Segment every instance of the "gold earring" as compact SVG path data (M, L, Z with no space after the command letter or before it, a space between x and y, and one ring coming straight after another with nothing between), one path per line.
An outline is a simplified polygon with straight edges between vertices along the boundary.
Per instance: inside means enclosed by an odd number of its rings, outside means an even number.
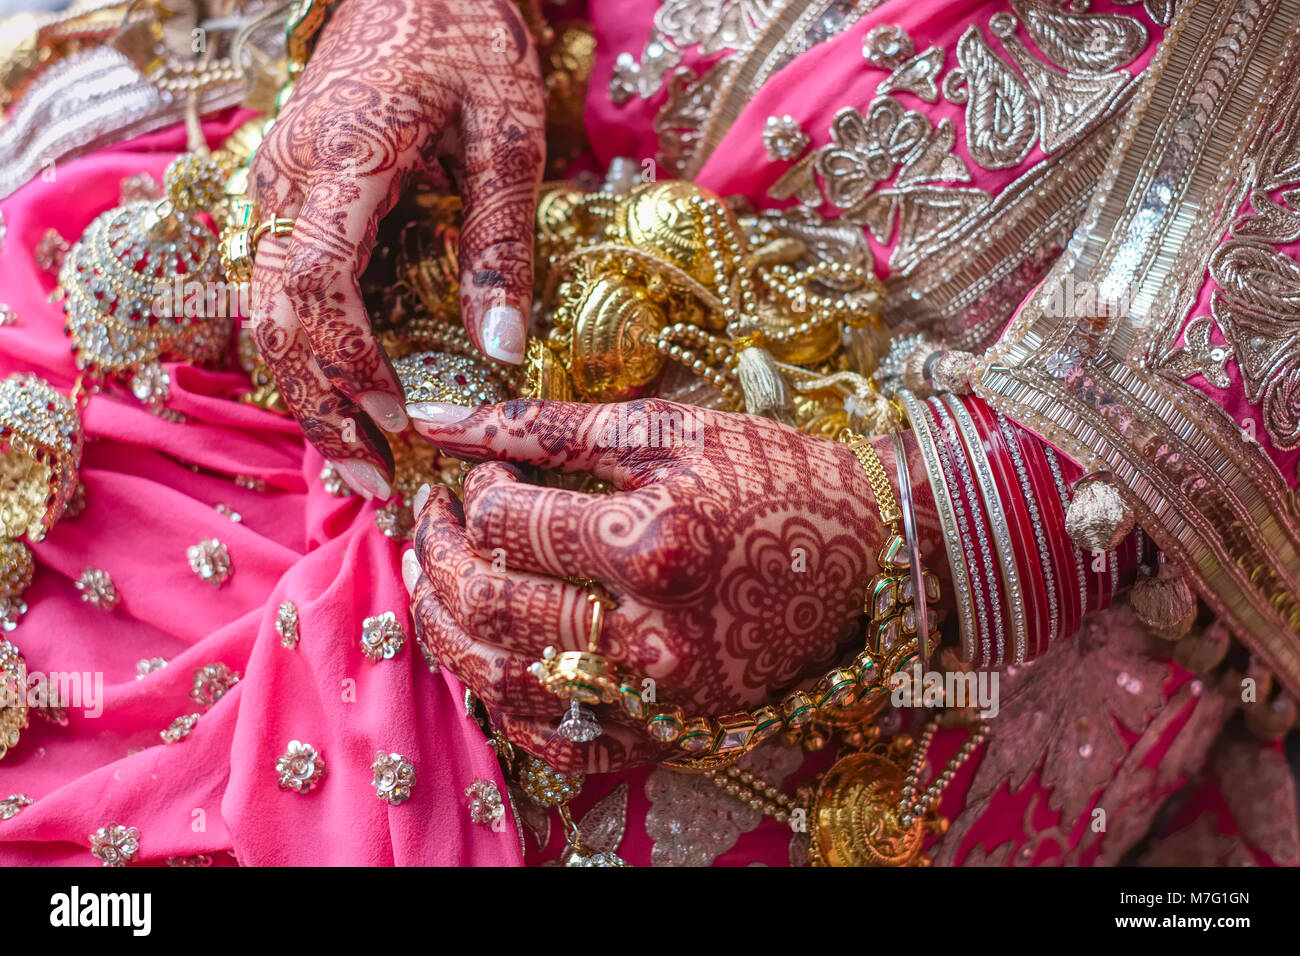
M171 162L164 176L165 199L132 201L98 216L66 254L59 275L68 334L73 342L78 367L93 377L116 378L129 384L134 395L158 412L168 397L169 381L159 362L171 359L200 362L215 358L228 347L238 306L223 283L218 283L218 239L197 213L215 211L224 201L224 168L211 154L188 153Z

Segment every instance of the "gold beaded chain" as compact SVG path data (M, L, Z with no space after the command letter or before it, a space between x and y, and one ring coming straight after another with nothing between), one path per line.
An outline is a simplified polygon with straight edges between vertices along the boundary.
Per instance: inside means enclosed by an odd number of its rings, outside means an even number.
M915 820L922 818L938 804L940 796L953 779L956 773L978 747L987 739L989 732L988 726L982 723L977 725L957 753L950 757L945 767L922 792L917 793L922 769L931 743L939 723L935 719L926 726L911 756L898 807L899 821L903 827L910 827Z

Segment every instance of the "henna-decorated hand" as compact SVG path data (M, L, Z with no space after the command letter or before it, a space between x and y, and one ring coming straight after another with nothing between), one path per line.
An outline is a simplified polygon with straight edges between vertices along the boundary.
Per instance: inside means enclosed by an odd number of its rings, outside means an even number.
M388 497L392 463L387 444L374 425L396 432L407 425L401 389L387 358L373 336L357 282L369 258L379 224L413 174L445 180L435 160L439 146L453 150L466 205L460 248L462 313L469 336L490 358L514 364L521 360L531 297L533 212L544 159L544 95L537 55L519 12L506 0L347 0L336 5L306 69L256 155L249 180L262 221L274 215L297 218L292 237L264 236L258 247L253 278L253 333L284 397L312 443L362 494Z
M642 731L605 722L606 734L588 746L570 744L553 733L565 704L543 690L527 669L547 644L564 649L585 649L590 613L585 590L559 577L588 578L601 582L619 602L605 617L600 653L631 672L656 679L658 700L681 705L690 714L718 714L769 702L857 645L861 607L883 531L866 476L848 448L762 418L706 410L657 400L598 406L521 400L474 410L436 403L408 407L417 430L448 453L471 460L504 459L550 469L590 472L619 489L605 496L525 484L517 467L498 460L475 466L465 480L463 508L444 487L418 499L416 548L403 562L416 622L430 650L482 699L514 742L558 767L602 770L651 761L661 752ZM885 439L877 445L892 476L892 445Z

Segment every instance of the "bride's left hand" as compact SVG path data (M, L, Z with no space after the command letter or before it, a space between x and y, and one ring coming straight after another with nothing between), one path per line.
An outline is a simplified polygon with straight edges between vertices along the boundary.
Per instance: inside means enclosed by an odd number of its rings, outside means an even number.
M864 472L846 447L761 418L706 410L652 399L619 406L520 400L475 411L441 404L409 407L416 428L450 455L488 462L473 467L465 481L463 506L442 486L418 500L416 547L403 563L418 629L430 650L486 704L510 739L559 768L602 770L651 761L661 751L640 728L611 725L593 745L575 746L554 735L555 720L567 709L526 671L546 646L584 650L591 613L586 590L561 578L591 579L602 583L619 604L605 615L599 652L622 668L657 682L657 697L695 714L715 715L763 704L839 656L857 633L865 586L874 572L882 528ZM599 496L527 484L516 466L504 460L557 470L590 472L618 490ZM893 454L884 442L886 466L892 470Z

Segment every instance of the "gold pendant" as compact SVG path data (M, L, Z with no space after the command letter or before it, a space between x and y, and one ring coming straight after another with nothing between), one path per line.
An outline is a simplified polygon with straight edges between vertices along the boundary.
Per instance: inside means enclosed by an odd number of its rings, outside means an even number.
M926 822L918 816L909 826L902 825L899 808L905 772L890 760L877 754L859 753L842 758L827 773L819 786L813 812L810 854L813 865L838 867L929 865L921 853Z

